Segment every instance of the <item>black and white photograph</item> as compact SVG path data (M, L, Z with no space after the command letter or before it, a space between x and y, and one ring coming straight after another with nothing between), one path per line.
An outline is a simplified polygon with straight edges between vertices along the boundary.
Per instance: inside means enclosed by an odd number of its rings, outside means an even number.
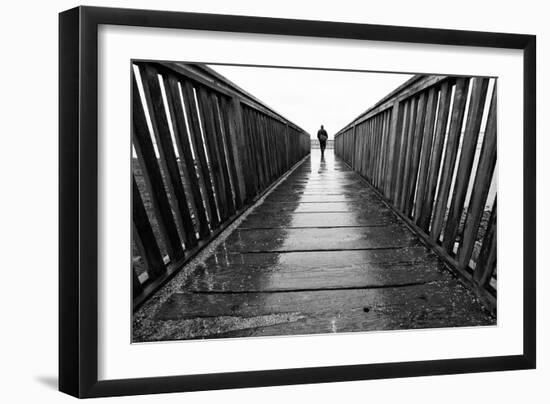
M132 288L132 343L165 341L366 332L465 327L497 326L497 148L498 76L478 76L279 67L136 59L130 62L131 98L132 252L130 273Z
M550 316L550 231L549 149L550 29L545 3L466 0L446 4L438 0L367 2L344 0L336 2L225 0L95 0L86 5L70 0L3 3L2 163L2 324L0 401L9 404L69 404L80 398L115 404L378 403L433 404L548 403Z

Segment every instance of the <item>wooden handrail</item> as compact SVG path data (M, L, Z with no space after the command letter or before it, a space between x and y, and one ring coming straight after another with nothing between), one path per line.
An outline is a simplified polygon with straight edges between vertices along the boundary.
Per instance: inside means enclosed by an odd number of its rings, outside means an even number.
M352 121L335 135L335 153L364 177L394 211L405 220L411 229L446 262L451 269L469 283L491 310L496 310L496 190L491 193L496 164L496 79L487 77L467 77L416 75Z
M310 135L257 99L206 66L140 61L134 61L133 65L140 74L133 74L132 104L133 188L133 301L135 310L198 252L223 230L283 175L310 152Z

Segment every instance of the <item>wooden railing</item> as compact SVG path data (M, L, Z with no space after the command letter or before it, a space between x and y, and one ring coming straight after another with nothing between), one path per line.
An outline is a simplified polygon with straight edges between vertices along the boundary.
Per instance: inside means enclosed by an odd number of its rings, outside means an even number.
M415 76L342 129L335 135L335 153L365 178L424 241L459 275L470 284L491 310L496 310L496 162L497 156L496 79L481 77Z
M133 186L133 300L135 309L182 267L192 257L259 197L282 175L309 153L310 145L309 134L206 66L171 63L133 62L132 158Z

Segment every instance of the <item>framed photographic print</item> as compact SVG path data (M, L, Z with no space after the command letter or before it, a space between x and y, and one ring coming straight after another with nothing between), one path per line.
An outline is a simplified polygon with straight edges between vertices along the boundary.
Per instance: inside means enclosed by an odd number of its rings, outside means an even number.
M60 13L60 368L60 390L79 398L535 368L535 321L535 36L525 35L157 11L80 7Z

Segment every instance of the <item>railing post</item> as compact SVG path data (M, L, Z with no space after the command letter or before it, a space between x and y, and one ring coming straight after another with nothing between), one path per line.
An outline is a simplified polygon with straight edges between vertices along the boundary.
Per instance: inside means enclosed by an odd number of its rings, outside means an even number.
M285 158L285 166L288 167L290 166L290 150L289 131L289 127L288 123L285 123L285 151L286 149Z
M354 124L353 126L351 140L351 144L353 145L353 149L351 155L351 166L354 170L356 169L355 164L357 159L356 154L357 150L356 145L356 125Z
M247 201L247 196L248 192L247 185L244 178L244 172L247 172L247 167L243 167L246 163L246 159L243 154L246 147L244 137L244 128L242 110L241 104L238 98L234 97L230 101L231 106L230 110L229 129L229 135L231 139L232 151L233 152L236 171L239 186L240 196L242 201Z

